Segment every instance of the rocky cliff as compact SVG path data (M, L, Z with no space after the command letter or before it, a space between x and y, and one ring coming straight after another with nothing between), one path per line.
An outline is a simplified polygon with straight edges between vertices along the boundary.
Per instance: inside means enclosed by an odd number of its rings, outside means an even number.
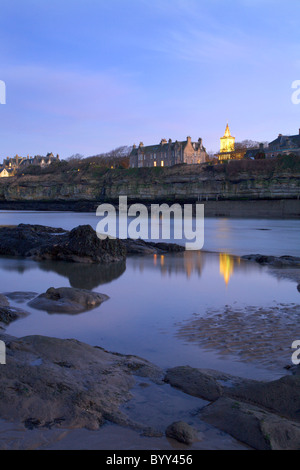
M5 203L53 203L72 204L89 203L93 206L105 201L118 202L119 195L127 195L129 202L138 201L147 203L158 202L178 202L185 203L190 202L223 201L294 200L297 208L300 196L300 175L299 162L293 165L281 165L277 162L263 161L233 161L225 165L180 165L169 168L147 168L123 170L114 170L91 168L85 171L79 171L74 169L67 171L57 171L52 174L42 172L40 175L26 175L10 178L1 178L0 183L0 208L6 208Z

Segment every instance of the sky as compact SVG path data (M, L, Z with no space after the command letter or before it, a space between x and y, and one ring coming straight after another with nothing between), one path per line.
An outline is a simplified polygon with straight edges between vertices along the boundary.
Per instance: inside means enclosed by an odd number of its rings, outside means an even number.
M123 145L159 143L161 139L184 140L190 135L195 142L200 136L207 151L219 151L219 138L224 134L227 121L237 142L246 139L261 141L272 141L280 134L298 134L300 126L300 105L292 103L292 83L300 78L300 4L298 0L129 0L0 0L0 79L6 84L6 104L0 104L0 163L5 156L46 154L51 151L64 159L76 153L88 156L102 153Z

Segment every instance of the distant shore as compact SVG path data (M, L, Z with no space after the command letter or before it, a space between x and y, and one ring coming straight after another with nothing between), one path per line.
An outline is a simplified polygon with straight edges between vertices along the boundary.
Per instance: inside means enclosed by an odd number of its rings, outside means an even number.
M255 199L251 200L242 200L196 201L200 204L204 204L206 217L252 218L258 218L275 219L277 218L296 219L300 218L300 200L296 199ZM19 201L0 201L0 210L17 211L38 211L95 212L98 206L104 202L118 206L118 202L114 200L105 200L94 201L90 200L64 201L37 201L21 200ZM152 202L132 200L128 199L128 203L131 204L139 202L148 206L152 203L160 204L164 202L168 202L170 205L174 203L185 204L189 203L195 205L195 200L190 201L150 201Z

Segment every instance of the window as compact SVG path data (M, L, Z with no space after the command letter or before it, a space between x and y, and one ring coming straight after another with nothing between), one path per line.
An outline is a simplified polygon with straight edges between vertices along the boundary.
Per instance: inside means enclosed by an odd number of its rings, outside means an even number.
M154 167L158 166L157 165L157 162L155 160L154 162Z
M161 161L161 167L164 167L164 161Z

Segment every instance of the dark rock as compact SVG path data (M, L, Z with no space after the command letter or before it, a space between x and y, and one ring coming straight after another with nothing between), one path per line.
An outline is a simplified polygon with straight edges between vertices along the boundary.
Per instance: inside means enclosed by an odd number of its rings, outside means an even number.
M13 307L7 306L0 306L0 323L2 323L5 325L7 325L16 320L20 318L24 317L28 315L28 313L22 310Z
M300 375L287 375L277 380L266 382L253 381L252 383L226 389L226 395L230 397L260 406L272 412L293 420L300 421Z
M60 260L85 263L109 263L126 259L126 250L123 244L117 239L114 240L110 239L100 240L91 226L87 225L75 228L69 232L60 228L44 227L46 226L21 224L15 227L0 227L0 255L14 256L30 258L37 260Z
M0 294L0 306L9 306L9 300L8 302L7 297L6 295Z
M177 421L179 422L175 422L168 426L165 433L167 437L174 439L185 444L189 445L198 440L198 434L197 430L192 427L185 422L183 421Z
M164 380L171 385L190 395L211 401L215 400L222 395L222 388L214 377L198 369L193 368L189 366L180 366L168 370Z
M152 254L161 254L169 252L182 252L186 250L183 246L173 243L157 242L159 243L153 242L147 242L140 239L136 240L130 239L122 239L121 241L126 247L127 254L145 254L143 255Z
M120 410L120 406L133 397L130 392L135 383L134 361L138 368L142 367L143 359L130 357L131 367L128 367L128 357L120 354L109 353L101 348L96 348L73 339L64 339L51 338L37 335L18 338L1 336L7 346L7 355L9 362L9 367L0 367L1 398L0 403L0 418L24 423L27 428L49 428L53 427L98 429L107 420L126 426L131 426L141 430L150 428L137 423L131 423L130 419ZM150 370L150 363L144 361L145 366Z
M47 311L49 313L65 313L74 314L81 313L96 307L104 301L109 299L109 297L103 294L93 292L81 289L69 288L56 288L50 287L46 293L42 294L30 301L28 305L34 308Z
M251 254L249 255L245 255L241 257L243 259L256 262L263 265L268 265L277 267L281 267L285 266L294 267L300 266L300 257L289 256L287 255L278 257L274 256L269 256L258 254Z
M228 433L238 440L247 444L253 448L259 450L300 450L300 425L252 405L231 399L222 397L212 404L204 408L200 413L199 417L208 423Z

